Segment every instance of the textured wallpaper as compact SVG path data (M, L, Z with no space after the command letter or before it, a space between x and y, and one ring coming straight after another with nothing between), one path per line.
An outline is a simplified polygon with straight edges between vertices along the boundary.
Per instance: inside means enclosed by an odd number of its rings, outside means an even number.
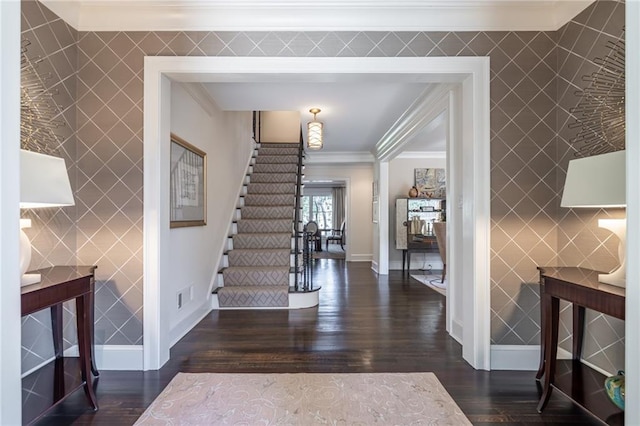
M624 2L600 1L579 15L559 31L558 44L558 148L557 191L561 195L569 160L575 158L576 146L570 142L577 132L567 126L577 118L569 111L581 100L575 92L588 86L582 78L601 68L596 63L597 58L604 58L610 51L610 43L624 38ZM618 266L618 239L609 231L599 228L596 221L600 218L624 218L624 209L568 209L558 207L558 265L579 266L608 272ZM585 336L583 358L611 373L624 368L624 321L587 310L587 330ZM564 305L560 338L562 348L571 351L570 335L572 320L572 311L569 306Z
M118 155L116 163L133 183L119 186L119 194L124 199L137 201L141 190L143 63L144 55L275 56L491 56L491 115L493 232L514 235L514 239L497 238L493 246L493 288L497 305L493 312L493 341L504 344L533 344L538 342L539 323L536 265L555 259L555 217L540 216L537 212L554 201L555 174L556 102L556 34L535 32L517 33L502 32L436 33L343 32L255 32L88 32L79 34L78 97L78 165L92 197L87 206L107 193L119 179L119 174L108 166L114 154ZM98 303L106 297L111 308L118 310L117 322L99 306L97 330L106 330L105 342L133 342L140 335L118 327L127 322L139 324L137 297L141 288L142 265L139 256L142 245L142 234L137 232L142 216L142 204L123 213L108 202L89 208L92 222L80 222L81 232L113 240L121 231L136 230L127 244L127 252L132 254L127 273L107 281L99 290ZM99 274L114 270L124 259L113 260L96 246L88 253L79 241L78 257L85 262L96 262L100 265ZM100 167L100 173L92 176L84 174L84 155L90 159L92 167ZM84 201L85 197L81 188L78 197ZM544 244L528 244L535 240Z
M577 40L587 27L599 34L614 34L624 23L624 5L617 2L599 1L557 32L171 32L78 32L76 78L76 159L77 163L76 254L79 262L97 264L96 343L119 344L140 344L142 339L142 131L143 61L145 55L347 57L383 56L489 56L491 60L491 303L492 342L496 344L537 344L540 338L538 280L536 266L562 263L612 267L611 240L599 245L607 236L592 234L585 237L595 249L586 253L565 248L564 241L575 230L564 230L558 199L566 161L564 135L566 119L562 112L571 105L570 91L565 90L567 72L578 72L582 65L566 58L591 58ZM585 355L589 357L594 348L590 346Z
M35 66L43 86L48 90L59 110L59 114L51 118L65 124L54 131L60 139L60 145L47 147L65 159L69 172L72 189L76 190L76 141L75 137L76 121L75 101L76 97L77 32L58 17L35 1L22 1L21 37L30 43L27 47L26 55ZM77 260L76 230L75 223L77 219L75 207L23 210L20 217L32 219L32 227L24 230L32 241L33 248L30 270L54 265L75 264ZM49 309L22 318L22 370L27 371L53 356ZM67 303L64 315L65 348L75 342L75 321L73 321L74 303Z

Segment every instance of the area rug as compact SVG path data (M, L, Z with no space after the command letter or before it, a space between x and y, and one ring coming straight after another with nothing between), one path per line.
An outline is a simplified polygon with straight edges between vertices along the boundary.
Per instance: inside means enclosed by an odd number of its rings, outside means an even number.
M443 284L441 281L441 276L437 275L427 275L411 274L411 278L413 278L418 281L446 297L446 291L447 281L446 278Z
M325 373L263 374L179 373L161 393L134 425L327 425L368 425L372 424L389 425L467 425L471 424L433 373L355 373L337 374Z

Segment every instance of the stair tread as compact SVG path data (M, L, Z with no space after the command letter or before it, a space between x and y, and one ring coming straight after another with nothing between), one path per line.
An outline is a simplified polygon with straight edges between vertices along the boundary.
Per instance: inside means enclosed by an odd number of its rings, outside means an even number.
M259 291L262 291L270 289L278 289L282 288L282 289L286 288L288 293L290 285L270 285L264 284L266 285L246 285L238 286L230 285L217 287L214 292L218 292L223 289L234 289L238 291L250 289L254 288Z
M285 248L266 248L262 249L250 248L241 248L237 249L234 249L230 251L245 252L274 252L272 253L281 252L287 252L287 253L291 252L291 249Z
M224 270L245 270L249 271L258 270L265 270L270 271L285 270L289 272L291 267L287 265L288 266L229 266L224 268Z
M266 232L258 233L251 232L247 233L238 233L233 235L244 235L263 236L283 235L293 236L291 234L293 233L289 232L271 232L273 233Z

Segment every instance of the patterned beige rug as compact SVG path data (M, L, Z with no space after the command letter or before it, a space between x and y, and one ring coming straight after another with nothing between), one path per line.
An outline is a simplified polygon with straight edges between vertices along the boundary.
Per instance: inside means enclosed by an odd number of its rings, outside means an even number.
M135 425L311 425L319 424L344 425L368 425L372 424L391 425L467 425L471 424L433 373L370 373L332 374L328 373L258 374L179 373L137 421Z

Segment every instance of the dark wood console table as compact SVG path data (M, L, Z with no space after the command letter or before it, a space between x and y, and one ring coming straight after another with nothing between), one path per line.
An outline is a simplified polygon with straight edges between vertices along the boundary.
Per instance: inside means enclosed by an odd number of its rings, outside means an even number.
M602 382L600 390L602 394L598 401L603 400L604 414L599 415L587 405L580 370L587 367L580 362L584 333L585 307L623 320L625 320L625 289L598 282L599 271L575 267L539 267L540 273L541 314L542 330L540 366L536 376L538 380L544 376L543 392L538 405L539 413L545 408L554 387L598 417L623 416L611 402L607 401ZM573 370L570 385L571 389L565 389L556 382L559 312L560 299L573 303ZM594 399L590 394L589 398L592 403Z
M97 376L99 374L95 366L93 354L93 316L95 283L94 276L95 266L55 266L31 272L41 273L41 282L21 287L21 310L22 316L28 315L43 309L51 308L52 331L55 356L55 374L52 404L49 408L28 421L35 422L51 408L56 405L76 390L83 387L88 400L94 410L98 409L97 401L92 384L92 374ZM63 346L63 302L75 300L76 308L77 333L81 378L81 382L72 389L65 389Z

